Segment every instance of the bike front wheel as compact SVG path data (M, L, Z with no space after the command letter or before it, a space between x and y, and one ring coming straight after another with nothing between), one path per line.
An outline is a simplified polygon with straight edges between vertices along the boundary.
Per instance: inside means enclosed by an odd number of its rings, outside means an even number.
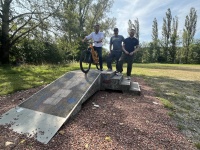
M91 66L92 60L91 52L87 50L85 50L81 52L80 63L80 67L83 73L88 73L88 71L89 71Z

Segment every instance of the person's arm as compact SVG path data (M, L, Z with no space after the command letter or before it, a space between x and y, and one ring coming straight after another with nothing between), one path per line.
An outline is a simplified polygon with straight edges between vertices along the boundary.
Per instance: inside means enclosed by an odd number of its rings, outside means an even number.
M82 41L83 42L87 40L92 38L92 32L90 35L86 36L85 37Z
M133 52L130 53L130 55L132 55L138 51L139 51L139 41L137 41L137 43L136 47Z
M99 43L103 42L104 34L105 33L101 32L100 40L96 42Z
M139 51L139 44L138 46L137 44L136 49L134 49L134 51L129 54L132 55L138 51Z
M85 37L86 38L82 39L82 42L85 42L87 38Z
M112 46L112 36L110 39L110 47L109 48L111 54Z
M139 52L139 45L137 45L135 50L134 51L135 54L138 50Z
M122 50L123 50L125 54L129 54L129 53L125 48L125 43L124 42L122 46Z

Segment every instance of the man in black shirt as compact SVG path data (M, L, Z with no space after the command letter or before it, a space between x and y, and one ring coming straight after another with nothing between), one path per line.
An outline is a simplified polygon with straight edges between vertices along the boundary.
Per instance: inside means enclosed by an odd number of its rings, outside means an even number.
M134 56L134 52L135 54L139 49L139 43L138 39L137 39L134 37L135 31L134 29L131 29L129 33L130 37L126 38L124 41L124 43L122 47L123 53L119 60L119 70L118 70L120 73L118 75L123 72L123 64L125 60L127 63L127 79L130 80L131 73L132 69L132 65Z

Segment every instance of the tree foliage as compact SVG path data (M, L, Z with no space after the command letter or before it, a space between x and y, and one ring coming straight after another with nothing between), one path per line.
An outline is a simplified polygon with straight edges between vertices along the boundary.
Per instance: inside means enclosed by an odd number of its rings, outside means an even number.
M1 44L0 55L1 53L0 62L3 63L9 63L10 49L18 42L19 42L28 35L31 31L36 30L36 28L47 23L48 22L48 18L54 13L55 8L54 4L55 4L53 0L31 0L33 1L27 0L20 0L22 1L16 0L1 0L0 3L1 8L0 14L0 18L2 23L1 28Z
M165 18L163 18L162 34L162 45L161 43L163 50L163 56L165 59L166 62L168 60L169 46L170 41L171 29L171 25L172 17L170 8L167 9L169 10L167 10Z
M41 45L43 45L44 49L48 49L51 44L55 49L55 51L60 52L65 55L64 59L77 59L79 54L79 49L83 46L80 39L86 35L93 31L93 25L98 22L101 26L101 28L107 36L109 33L109 29L114 27L115 23L115 18L109 18L107 15L113 3L113 0L99 0L95 1L91 0L30 0L1 0L0 5L1 32L0 38L1 42L0 59L0 64L9 63L10 58L14 59L16 54L20 55L24 57L29 55L21 54L26 52L22 49L25 48L30 49L26 46L21 49L18 48L23 46L24 40L27 45L31 45L37 41ZM32 54L36 57L41 56L44 60L42 60L46 62L45 57L42 57L45 54L36 55ZM44 52L42 47L38 47L42 53ZM31 49L35 49L35 45L31 48ZM62 49L57 50L58 47ZM57 44L56 41L60 41ZM41 62L39 61L33 61L36 62Z
M152 40L153 54L153 62L155 62L159 59L160 55L159 41L158 36L158 25L157 20L158 19L154 18L152 28Z
M195 8L192 7L190 10L189 16L188 14L186 17L185 22L185 26L183 34L183 45L185 48L185 63L188 63L189 49L190 44L192 44L196 30L197 18L197 10L196 12Z
M128 32L129 34L130 29L134 29L135 31L135 36L139 41L139 21L137 17L136 21L135 19L133 24L131 20L128 21Z

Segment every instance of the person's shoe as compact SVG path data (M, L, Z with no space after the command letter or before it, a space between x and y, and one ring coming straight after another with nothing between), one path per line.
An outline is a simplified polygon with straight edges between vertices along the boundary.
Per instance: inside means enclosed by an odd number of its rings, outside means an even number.
M97 70L102 71L104 70L99 68L99 69Z
M107 68L107 71L111 71L113 70L109 68L108 70Z
M127 80L130 80L132 78L129 76L127 76Z
M122 76L122 74L123 73L119 72L115 74L118 76Z

